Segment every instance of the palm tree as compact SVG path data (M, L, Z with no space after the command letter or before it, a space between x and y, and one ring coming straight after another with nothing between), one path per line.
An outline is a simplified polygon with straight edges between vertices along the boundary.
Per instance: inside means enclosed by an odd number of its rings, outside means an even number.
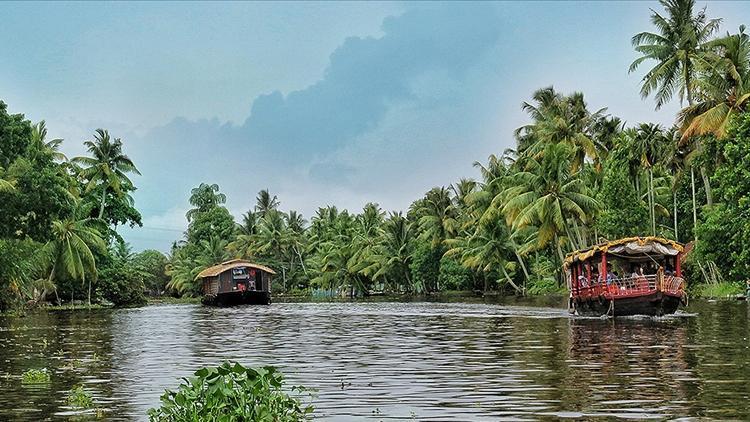
M742 25L737 34L727 34L726 36L706 43L705 48L709 51L708 58L709 63L698 85L700 94L698 103L690 105L681 111L678 119L682 126L682 137L683 141L695 136L712 135L721 140L726 137L727 127L732 117L747 110L750 105L750 36L744 32L746 27Z
M237 226L241 235L252 235L257 234L258 230L258 215L250 209L249 211L242 215L242 223Z
M15 184L12 179L6 178L4 173L5 173L4 169L0 166L0 192L10 192L15 190Z
M693 103L697 72L706 62L703 45L719 27L721 19L708 19L704 9L694 13L695 0L659 0L667 13L666 17L652 10L651 21L657 32L642 32L632 37L632 43L640 56L630 65L629 72L634 72L645 60L657 62L643 77L641 85L641 95L644 99L654 92L657 110L671 99L676 91L682 103L684 98L691 107Z
M411 223L400 213L393 212L384 223L381 237L373 258L377 262L378 268L377 272L373 275L373 279L383 278L387 280L388 277L400 283L407 291L411 291L412 285L409 266L411 261L412 253L412 245L414 234Z
M186 214L187 221L190 221L199 213L205 212L214 207L226 203L226 195L220 192L220 187L216 184L211 184L201 183L199 186L192 189L189 202L194 208L190 209Z
M271 196L267 188L259 192L256 198L256 204L255 209L258 213L261 218L269 211L278 209L280 203L278 200L276 195Z
M47 242L43 248L43 253L50 260L51 266L48 281L53 284L62 276L85 283L88 281L88 305L91 306L91 299L92 281L96 280L97 274L94 255L94 251L106 251L106 245L99 231L96 226L102 222L96 219L82 217L82 208L77 207L72 217L62 220L57 220L52 222L52 233L51 240Z
M32 126L32 142L36 143L51 154L52 158L58 161L68 161L67 155L59 151L59 149L63 141L63 139L56 138L46 142L47 130L45 120L43 120Z
M504 204L501 209L514 233L531 226L536 227L536 247L542 249L554 240L554 246L561 262L563 258L560 238L566 235L572 249L576 249L569 225L579 223L586 224L599 206L598 202L591 196L585 183L572 172L569 164L573 153L567 144L551 144L546 147L541 158L529 160L527 170L516 173L513 177L514 183L503 191L495 201L501 200Z
M508 228L502 219L497 218L488 220L478 225L473 232L466 236L446 241L452 247L444 255L449 256L457 256L465 267L483 272L484 278L484 291L488 291L488 281L492 274L501 271L506 281L520 294L525 294L524 288L517 285L509 275L506 268L514 259L516 247L511 239Z
M650 214L652 230L652 234L656 235L656 222L655 213L656 203L654 193L654 181L653 172L654 168L662 159L670 140L664 136L663 130L660 125L649 123L644 123L639 125L635 128L627 131L631 140L630 145L630 150L631 154L639 159L641 166L647 170L647 177L648 189L647 196Z
M88 140L84 143L92 157L75 157L72 162L83 165L80 175L89 181L85 190L89 192L97 187L101 188L101 198L99 208L98 219L103 218L107 191L111 189L118 196L122 195L124 191L131 190L133 185L126 174L131 173L140 174L131 159L122 152L122 142L119 137L112 141L107 130L97 129L93 141Z
M458 214L449 191L445 186L428 191L423 200L416 203L415 213L419 216L418 223L421 238L431 241L433 248L441 247L444 240L454 235L458 225L457 218Z
M564 96L556 92L552 86L536 91L533 95L535 105L526 102L522 103L522 109L532 117L532 123L519 128L514 132L518 140L520 154L527 157L539 158L549 144L563 143L571 147L572 153L571 165L574 172L582 168L585 159L598 160L599 156L598 147L595 141L597 137L594 129L601 126L599 121L605 118L606 107L593 113L589 112L582 93L576 92L569 96Z

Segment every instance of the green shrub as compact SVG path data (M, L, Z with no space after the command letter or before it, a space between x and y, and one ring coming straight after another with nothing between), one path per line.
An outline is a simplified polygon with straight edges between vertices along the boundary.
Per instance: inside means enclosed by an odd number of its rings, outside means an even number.
M133 306L144 305L147 301L144 292L145 287L143 281L143 276L139 270L130 264L115 263L110 267L104 268L100 272L97 284L97 290L104 299L111 302L117 306Z
M471 271L452 258L448 257L442 257L440 263L438 281L439 290L468 290L472 289L472 275Z
M82 385L77 385L69 392L68 396L67 401L69 405L75 408L84 409L88 409L93 407L94 402L92 397L90 393L86 391Z
M219 420L228 422L251 421L304 421L313 410L312 404L304 407L299 399L291 396L282 390L283 376L274 367L246 368L235 362L224 362L221 366L199 369L190 379L185 379L176 391L167 390L161 397L161 407L157 409L149 409L148 414L151 422L181 421L215 421ZM291 387L292 392L305 393L304 387Z
M22 384L45 384L50 383L50 375L46 368L40 369L31 369L23 373L22 378Z

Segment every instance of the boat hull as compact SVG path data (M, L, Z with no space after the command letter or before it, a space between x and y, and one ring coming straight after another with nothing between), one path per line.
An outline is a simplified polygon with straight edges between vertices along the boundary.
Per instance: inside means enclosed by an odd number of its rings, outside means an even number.
M675 313L682 302L681 296L665 294L661 292L654 292L652 293L634 297L612 298L607 298L603 297L582 299L573 299L572 304L572 310L576 315L587 316L631 316L635 315L656 316L661 316Z
M202 298L202 302L204 305L217 306L229 306L253 304L264 305L269 305L271 302L271 297L270 292L262 291L238 291L232 292L220 293L216 295L207 295Z

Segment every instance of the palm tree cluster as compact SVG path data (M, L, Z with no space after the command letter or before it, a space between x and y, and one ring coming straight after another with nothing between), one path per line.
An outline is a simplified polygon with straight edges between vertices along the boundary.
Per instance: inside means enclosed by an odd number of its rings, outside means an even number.
M64 296L74 301L76 285L81 285L88 303L92 303L92 296L107 298L110 292L107 287L94 285L109 259L108 244L119 238L114 228L118 223L140 224L140 216L129 195L135 188L127 174L139 172L128 156L123 153L122 140L112 140L106 130L96 130L93 140L83 142L91 155L69 159L61 151L62 139L47 140L48 130L44 120L34 125L20 115L7 115L5 103L0 102L0 132L9 134L0 153L0 160L5 166L0 169L0 201L3 205L3 216L0 222L0 254L9 260L0 264L0 310L24 302L35 303L52 298L60 302L59 289L69 294Z

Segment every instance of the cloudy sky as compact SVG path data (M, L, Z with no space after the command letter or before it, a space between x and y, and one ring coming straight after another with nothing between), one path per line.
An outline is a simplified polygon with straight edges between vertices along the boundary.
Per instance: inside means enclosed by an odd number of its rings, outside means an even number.
M280 198L283 210L298 209L309 217L317 207L332 204L355 211L371 200L388 210L401 210L430 188L477 175L472 163L513 145L512 131L527 121L519 106L537 88L552 85L561 92L583 91L591 109L605 108L631 123L650 121L671 124L678 105L673 104L655 112L652 101L640 99L637 86L642 73L628 75L628 65L636 56L630 44L631 35L649 28L649 8L659 4L642 2L372 3L138 3L1 3L0 98L33 121L47 120L51 136L65 138L64 151L73 156L83 154L81 143L101 126L124 140L126 150L144 175L136 178L136 204L143 214L144 227L125 232L135 249L155 248L166 251L184 229L190 189L202 182L217 183L228 196L228 207L236 217L253 206L256 193L265 187ZM725 18L722 31L735 30L750 14L750 2L710 2L708 15Z

